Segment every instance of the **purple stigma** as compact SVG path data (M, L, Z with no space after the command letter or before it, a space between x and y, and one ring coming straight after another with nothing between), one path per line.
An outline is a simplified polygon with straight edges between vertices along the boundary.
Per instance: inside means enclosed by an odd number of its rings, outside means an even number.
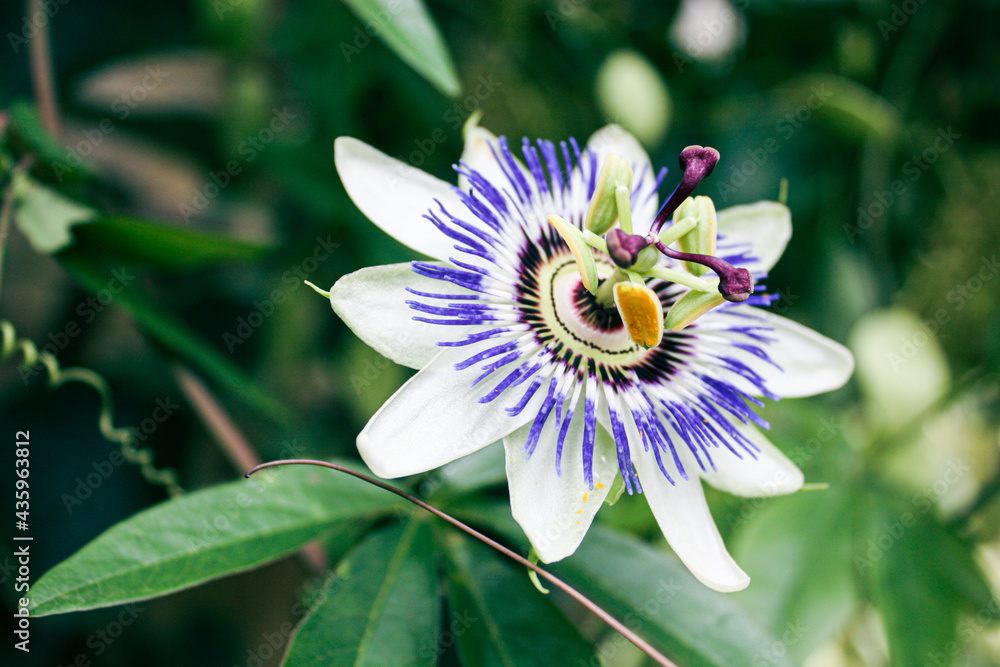
M677 208L690 194L701 181L711 174L720 158L719 152L712 147L690 146L681 151L679 158L679 163L684 172L681 182L660 209L651 227L652 231L658 232Z
M714 256L679 252L671 249L661 242L657 242L656 247L665 255L674 259L703 265L715 271L720 279L718 290L725 300L732 302L745 302L753 292L753 280L748 270L741 267L734 267L723 259Z

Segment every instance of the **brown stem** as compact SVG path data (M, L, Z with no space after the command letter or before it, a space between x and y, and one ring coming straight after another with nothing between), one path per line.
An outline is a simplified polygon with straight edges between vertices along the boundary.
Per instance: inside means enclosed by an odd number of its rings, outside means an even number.
M41 26L37 26L35 35L30 40L30 62L36 102L43 125L51 137L58 140L61 136L58 106L53 77L49 29L52 18L50 16ZM43 0L27 0L28 21L38 14L46 15Z
M301 464L321 466L349 474L368 483L391 492L435 515L522 565L532 570L563 591L621 634L658 664L664 667L679 667L660 652L598 605L564 581L533 563L519 554L483 534L466 524L406 492L392 486L387 483L338 464L325 461L304 459L290 459L263 463L246 472L246 478L262 469L283 465Z
M223 452L237 470L246 470L260 465L261 461L256 451L209 389L194 373L179 365L173 368L174 374L182 391ZM302 556L314 572L319 573L327 570L328 562L326 555L318 541L307 543L302 549Z

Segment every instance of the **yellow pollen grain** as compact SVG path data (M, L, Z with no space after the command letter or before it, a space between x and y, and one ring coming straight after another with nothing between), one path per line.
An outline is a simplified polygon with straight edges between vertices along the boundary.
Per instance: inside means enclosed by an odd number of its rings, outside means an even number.
M583 510L581 509L582 510L578 510L574 513L577 514L581 514Z
M603 484L599 482L597 483L596 484L596 488L601 489L605 488Z
M583 502L587 502L588 498L588 492L585 492L583 495Z

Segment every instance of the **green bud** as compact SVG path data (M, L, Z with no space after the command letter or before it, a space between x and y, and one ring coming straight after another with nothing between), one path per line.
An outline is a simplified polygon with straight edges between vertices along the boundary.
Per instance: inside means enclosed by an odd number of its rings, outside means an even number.
M630 269L639 274L644 274L656 265L661 255L655 246L648 246L640 251L638 258L635 263Z
M594 193L586 215L586 228L598 235L603 235L613 227L619 216L616 192L619 186L631 187L632 175L632 168L628 161L615 154L608 154L597 180Z
M556 215L550 215L548 219L565 241L573 254L585 288L592 293L596 293L599 283L596 264L592 249L586 242L583 232L570 222Z
M680 299L671 309L667 315L664 325L664 330L677 331L682 330L700 317L714 308L726 302L725 298L718 292L707 292L691 290Z
M687 253L714 256L716 251L717 223L717 216L714 204L711 198L706 196L696 196L685 199L674 213L674 220L682 220L686 218L693 218L697 223L694 229L680 238L678 242L681 251ZM685 262L688 271L697 276L701 276L709 269L705 266L689 262Z

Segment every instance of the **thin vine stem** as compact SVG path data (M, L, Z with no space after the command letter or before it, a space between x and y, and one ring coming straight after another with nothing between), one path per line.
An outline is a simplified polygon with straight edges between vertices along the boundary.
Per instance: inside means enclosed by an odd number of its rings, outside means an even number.
M566 582L538 566L514 551L474 529L470 526L408 493L385 482L338 464L320 460L302 459L288 459L263 463L251 469L244 475L248 478L262 469L285 465L313 465L330 468L353 476L366 482L395 494L420 507L494 549L541 576L578 602L627 639L658 664L664 667L679 667L642 638L594 602Z
M0 320L0 361L5 361L19 352L23 355L22 368L31 368L41 363L47 371L49 387L55 389L68 382L78 382L92 387L98 394L101 405L98 420L100 433L109 442L118 445L126 461L138 466L143 477L152 484L163 486L173 498L184 492L178 482L176 474L172 469L157 469L153 463L154 454L150 449L137 447L134 429L114 427L113 412L113 399L110 387L101 375L90 369L78 367L62 368L54 355L44 350L39 351L32 340L17 337L15 326L7 320Z

